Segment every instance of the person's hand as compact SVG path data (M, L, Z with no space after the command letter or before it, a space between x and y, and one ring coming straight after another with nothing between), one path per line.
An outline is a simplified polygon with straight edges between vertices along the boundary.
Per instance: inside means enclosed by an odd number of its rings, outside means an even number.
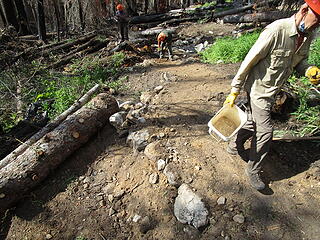
M224 103L224 105L229 104L231 105L229 106L233 107L234 104L236 99L239 94L239 92L231 91L231 92L227 97Z
M305 76L309 78L310 83L315 85L319 84L320 80L320 70L319 68L315 66L313 66L309 67L306 71Z

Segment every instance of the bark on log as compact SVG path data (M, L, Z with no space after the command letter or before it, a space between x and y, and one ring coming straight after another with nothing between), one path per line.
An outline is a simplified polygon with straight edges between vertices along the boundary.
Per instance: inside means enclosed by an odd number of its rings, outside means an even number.
M58 61L54 63L49 66L48 65L48 69L57 68L69 63L72 59L79 57L77 56L82 56L86 54L92 53L101 49L102 48L107 46L108 42L106 41L103 42L99 41L92 47L79 52L75 52L74 54L69 55L69 54L65 57Z
M212 21L213 20L217 18L220 18L229 15L231 15L247 11L248 10L255 9L259 7L266 6L270 5L268 4L272 4L278 1L274 0L268 0L270 1L262 2L261 2L257 4L251 4L243 7L232 9L225 11L217 13L215 13L213 12L210 20Z
M56 52L60 50L69 49L74 46L78 44L81 44L88 41L96 36L96 34L90 34L90 35L80 38L74 41L70 42L60 45L42 52L41 55L43 56L47 56L51 53Z
M48 124L37 133L32 136L32 137L22 144L12 152L0 161L0 170L4 167L12 162L16 159L18 155L22 154L26 149L56 127L70 115L76 111L89 101L93 94L97 93L100 88L100 84L97 84L92 88L69 108L57 117L51 122Z
M145 15L132 17L129 22L131 24L152 23L150 22L163 22L174 18L178 18L181 16L176 14L174 15L172 15L168 13L167 14L163 14Z
M72 153L85 143L101 128L108 122L110 116L119 110L118 105L115 99L106 93L102 93L93 98L87 105L68 117L67 119L52 131L47 134L30 147L13 162L0 170L0 214L15 203L27 192L33 188L43 180L51 172Z
M272 11L274 12L262 13L258 13L241 15L237 15L227 16L223 18L223 22L226 23L241 23L260 22L270 22L286 17L288 17L288 14L282 12L276 11Z

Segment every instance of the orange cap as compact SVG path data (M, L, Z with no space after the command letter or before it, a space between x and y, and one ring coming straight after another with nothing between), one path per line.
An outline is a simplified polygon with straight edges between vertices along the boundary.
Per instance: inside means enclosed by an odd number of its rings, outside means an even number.
M157 40L158 38L158 42L164 41L166 37L166 36L162 31L158 36Z
M316 14L320 15L320 0L305 0L305 1L308 5Z
M122 4L118 4L116 7L117 10L119 11L123 11L124 8Z

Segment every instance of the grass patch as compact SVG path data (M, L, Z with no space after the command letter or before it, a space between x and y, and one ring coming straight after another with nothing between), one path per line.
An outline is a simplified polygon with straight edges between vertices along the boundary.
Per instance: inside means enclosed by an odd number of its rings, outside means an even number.
M309 79L305 77L301 77L299 78L293 75L288 81L292 87L293 91L297 94L299 100L299 104L298 108L295 112L291 113L291 115L300 127L292 133L298 136L310 136L320 132L320 105L312 106L308 103L310 99L310 88L313 86L309 83Z
M252 46L258 38L259 34L257 31L253 33L245 34L237 38L228 37L217 39L215 43L210 47L204 51L200 53L201 60L206 63L211 63L213 64L219 62L217 61L221 61L224 63L234 63L242 61Z
M125 55L122 53L116 53L107 60L103 60L97 56L87 57L80 60L76 60L66 68L64 73L56 72L50 72L45 70L45 65L38 61L34 61L30 64L13 68L2 73L0 77L0 109L0 123L4 131L7 131L23 118L23 114L16 114L16 104L18 79L21 79L22 87L21 99L24 104L23 109L25 110L31 103L40 102L42 106L42 110L47 112L51 119L60 114L72 105L76 99L78 99L97 83L103 84L114 88L118 91L122 89L122 83L124 79L118 79L122 71L121 67L124 61ZM35 72L39 73L34 76Z

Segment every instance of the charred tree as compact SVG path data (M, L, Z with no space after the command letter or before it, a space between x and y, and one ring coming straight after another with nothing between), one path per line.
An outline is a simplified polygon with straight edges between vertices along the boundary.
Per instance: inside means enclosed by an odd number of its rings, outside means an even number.
M16 14L14 2L11 0L2 0L2 4L5 17L7 25L11 25L15 28L18 33L19 30L19 26Z
M27 15L25 9L24 3L23 0L14 0L16 6L17 12L17 16L19 23L18 21L19 27L19 33L23 35L27 35L31 33L30 30L28 23Z
M83 8L81 2L81 0L78 0L79 16L81 26L81 30L84 31L85 27L85 24L83 12Z
M43 0L37 0L37 25L38 29L39 39L44 41L45 43L47 39L46 32L45 18L44 9Z
M56 21L57 35L58 41L62 40L61 39L60 32L61 26L60 17L60 13L58 4L57 0L53 0L54 9Z

